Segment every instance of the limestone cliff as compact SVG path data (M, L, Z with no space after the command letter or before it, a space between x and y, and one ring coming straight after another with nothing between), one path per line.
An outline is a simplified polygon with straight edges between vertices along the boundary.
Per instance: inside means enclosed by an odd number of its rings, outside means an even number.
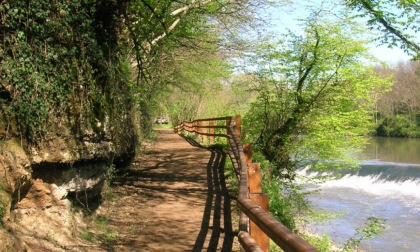
M0 189L1 207L4 211L2 218L2 228L0 228L0 251L15 251L36 248L52 251L71 251L74 244L84 244L79 239L77 234L83 225L78 217L80 217L72 207L74 205L79 205L89 210L94 210L94 205L100 201L102 188L109 174L115 167L114 160L130 162L130 157L134 156L134 149L127 149L123 152L117 152L113 141L105 140L93 142L87 139L75 140L72 135L62 136L50 136L37 146L25 146L16 138L4 138L1 144L0 167ZM135 138L132 138L132 147L134 148Z
M131 76L128 50L126 46L127 37L121 18L127 6L125 0L107 1L2 1L0 8L0 90L0 251L41 251L72 251L72 239L77 239L78 220L71 207L77 204L87 209L92 208L91 202L100 200L101 190L110 171L117 165L129 163L134 154L136 143L135 115L136 103L130 83Z

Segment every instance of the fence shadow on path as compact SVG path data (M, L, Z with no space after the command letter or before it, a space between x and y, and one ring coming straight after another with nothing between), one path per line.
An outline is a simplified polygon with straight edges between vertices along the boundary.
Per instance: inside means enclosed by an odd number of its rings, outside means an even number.
M202 220L200 232L198 234L192 251L196 252L205 250L206 241L208 242L207 251L232 251L234 238L238 234L233 231L231 219L231 199L226 184L224 172L224 168L226 157L226 153L220 150L211 149L203 147L197 142L190 138L185 137L181 135L185 140L193 146L206 149L211 152L211 156L207 165L207 181L208 189L206 202Z

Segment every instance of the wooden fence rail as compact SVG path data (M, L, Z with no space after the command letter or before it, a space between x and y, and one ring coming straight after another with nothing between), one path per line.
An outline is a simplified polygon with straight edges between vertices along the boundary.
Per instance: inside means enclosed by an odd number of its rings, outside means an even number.
M187 131L196 135L203 142L213 144L215 141L215 137L220 137L227 138L230 148L229 155L238 178L240 187L238 194L238 206L241 211L238 239L244 251L261 251L265 252L269 251L269 238L271 239L286 252L293 251L302 252L319 251L275 219L268 212L268 195L262 192L261 187L260 166L256 163L252 163L252 151L249 144L242 145L240 141L241 133L241 120L239 115L235 117L225 117L200 119L189 122L185 121L174 127L175 132L182 134L183 131Z

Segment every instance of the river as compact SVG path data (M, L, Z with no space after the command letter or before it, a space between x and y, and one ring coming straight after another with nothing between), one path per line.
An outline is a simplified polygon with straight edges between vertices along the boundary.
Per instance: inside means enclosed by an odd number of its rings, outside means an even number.
M310 226L313 231L320 234L328 234L335 243L341 244L354 235L355 230L363 225L368 217L373 216L386 219L386 227L382 235L363 242L359 248L368 251L420 251L420 139L388 138L379 138L373 138L363 153L361 169L356 172L347 173L342 179L328 181L316 186L321 190L319 194L310 196L309 199L316 208L337 212L343 212L343 215L324 223L312 223ZM306 170L301 170L301 174L306 174Z

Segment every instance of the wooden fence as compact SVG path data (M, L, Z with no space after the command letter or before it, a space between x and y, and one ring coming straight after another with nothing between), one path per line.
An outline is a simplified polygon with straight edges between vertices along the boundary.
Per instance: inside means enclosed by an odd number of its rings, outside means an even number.
M280 247L286 252L293 251L319 251L275 219L268 212L268 195L262 191L261 187L260 164L252 162L252 151L249 144L242 145L240 141L241 135L241 119L239 115L235 117L225 117L200 119L189 122L185 121L174 127L175 132L180 133L187 131L197 136L203 143L215 144L215 137L220 137L227 138L230 148L229 155L238 178L240 187L238 194L238 206L241 211L238 239L244 251L269 251L269 240L270 238Z

